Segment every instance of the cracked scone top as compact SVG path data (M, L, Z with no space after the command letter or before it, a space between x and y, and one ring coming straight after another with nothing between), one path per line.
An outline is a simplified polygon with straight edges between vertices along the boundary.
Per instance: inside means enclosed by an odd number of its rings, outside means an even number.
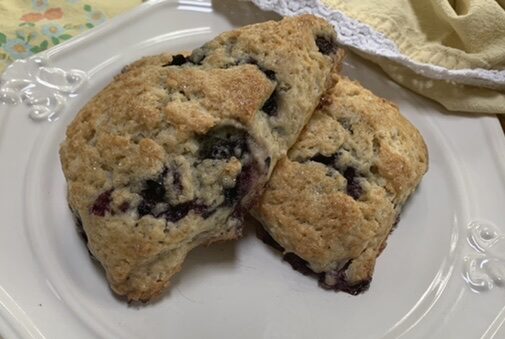
M320 100L320 96L332 83L331 72L338 62L341 55L336 46L334 28L323 20L310 15L248 26L222 34L187 56L167 54L144 58L129 66L83 108L69 127L60 151L61 160L68 187L69 204L87 239L88 248L103 266L112 289L130 300L150 300L168 286L170 278L179 270L187 253L195 246L240 237L242 224L242 212L260 192L276 162L294 142Z
M410 194L414 191L428 167L428 154L423 138L416 128L402 116L395 105L378 97L351 80L341 76L336 85L324 95L321 104L286 157L279 161L254 212L267 231L259 229L258 236L266 242L283 252L284 258L297 270L305 274L316 274L322 287L356 294L366 289L371 281L376 259L386 245L386 239L399 217L400 210Z

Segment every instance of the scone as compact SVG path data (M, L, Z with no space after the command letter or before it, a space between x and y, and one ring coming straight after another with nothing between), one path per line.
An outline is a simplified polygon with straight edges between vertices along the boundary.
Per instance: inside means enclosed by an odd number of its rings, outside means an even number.
M318 275L321 287L357 294L367 289L372 278L376 259L386 245L386 240L398 218L402 207L411 193L415 190L428 167L428 154L423 138L416 128L402 116L395 105L378 97L351 80L341 77L336 85L324 95L320 105L286 157L279 161L254 212L267 231L261 230L258 235L263 240L283 252L285 260L302 273Z
M332 72L342 56L336 45L334 29L329 23L313 16L302 16L244 27L221 35L187 56L182 54L147 57L129 66L82 109L68 128L60 153L64 174L67 180L69 205L85 233L90 251L103 266L112 289L130 300L148 301L168 286L170 278L179 270L187 253L196 246L239 237L242 229L242 213L260 193L278 159L286 154L319 102L321 95L333 82Z

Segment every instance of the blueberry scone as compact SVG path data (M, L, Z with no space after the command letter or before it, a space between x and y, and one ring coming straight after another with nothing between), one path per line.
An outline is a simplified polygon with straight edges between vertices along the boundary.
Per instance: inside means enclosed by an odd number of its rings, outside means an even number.
M395 105L374 95L353 81L343 77L324 96L320 105L287 156L279 161L254 212L265 228L259 230L258 237L284 253L284 259L300 272L318 276L321 287L357 294L367 289L371 281L376 259L386 245L386 240L399 217L400 210L410 195L417 187L428 166L428 154L423 138L416 128L402 116Z
M239 237L242 229L242 213L260 193L278 159L286 154L319 102L321 96L333 83L332 71L341 59L341 53L336 46L334 29L328 22L312 16L303 16L244 27L221 35L189 54L162 55L145 58L129 66L83 108L69 127L60 151L61 160L68 187L69 205L86 236L89 250L103 266L112 289L130 300L148 301L168 286L170 278L179 270L188 252L196 246Z

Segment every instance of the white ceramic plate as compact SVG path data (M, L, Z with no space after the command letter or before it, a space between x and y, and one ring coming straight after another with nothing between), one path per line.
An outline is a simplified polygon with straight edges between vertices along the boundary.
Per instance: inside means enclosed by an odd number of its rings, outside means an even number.
M405 209L398 228L390 238L388 246L379 259L370 291L357 297L321 290L315 281L294 271L269 248L256 239L252 228L241 242L219 244L193 252L173 282L173 286L159 302L143 306L130 306L112 294L100 269L93 263L75 230L65 197L65 184L57 153L66 128L79 109L125 65L144 55L194 48L226 29L276 17L271 13L263 13L247 3L223 0L212 3L204 1L153 1L97 29L25 62L18 62L3 75L0 100L21 103L0 105L0 333L9 338L303 338L505 338L505 330L501 328L505 318L505 138L494 116L464 116L452 115L392 83L375 67L354 57L348 60L344 71L378 94L394 101L424 135L430 151L430 170Z

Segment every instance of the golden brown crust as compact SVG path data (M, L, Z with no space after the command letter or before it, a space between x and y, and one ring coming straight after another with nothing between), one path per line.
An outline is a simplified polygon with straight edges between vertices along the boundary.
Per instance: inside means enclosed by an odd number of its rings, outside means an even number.
M330 73L342 54L334 50L335 32L330 24L312 15L249 26L223 34L195 51L190 56L165 54L142 59L125 68L113 81L84 107L70 125L60 151L62 165L68 184L70 208L81 221L88 238L88 248L105 268L110 285L118 294L127 296L131 300L149 300L168 286L170 279L180 268L186 254L195 246L240 236L241 223L239 210L259 192L274 165L293 143L317 105L320 96L331 83ZM315 41L322 36L331 48L322 53Z
M188 131L202 133L208 130L199 129L199 126L209 126L209 130L218 120L229 119L234 119L246 126L250 125L257 110L273 92L275 85L270 81L253 65L244 65L226 69L214 69L210 70L188 69L176 70L166 75L166 82L169 87L184 88L184 95L189 98L201 97L197 100L174 102L169 102L165 107L166 117L174 127L179 128L181 123ZM186 112L190 112L189 117Z
M328 273L323 284L331 287L343 283L335 281L336 272L344 268L345 283L351 286L371 280L376 258L382 250L403 204L414 190L427 170L428 158L427 150L422 137L415 127L402 116L395 105L374 95L351 80L341 77L336 85L327 93L287 157L280 160L274 171L255 213L276 242L288 252L294 253L306 261L312 270L318 273Z

